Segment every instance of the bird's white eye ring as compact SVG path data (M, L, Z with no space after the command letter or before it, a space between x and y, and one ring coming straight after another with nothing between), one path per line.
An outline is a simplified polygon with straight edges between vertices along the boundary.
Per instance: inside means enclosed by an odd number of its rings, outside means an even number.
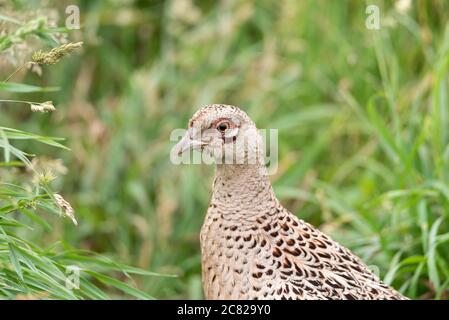
M223 121L219 123L218 123L216 127L218 131L222 132L223 133L230 128L230 125L228 121Z

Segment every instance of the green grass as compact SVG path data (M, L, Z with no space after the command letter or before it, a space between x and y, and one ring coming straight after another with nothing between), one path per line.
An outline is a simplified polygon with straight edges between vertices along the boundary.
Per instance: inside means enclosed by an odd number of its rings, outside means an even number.
M202 105L215 102L239 105L244 108L261 128L279 128L279 170L272 178L275 191L285 206L300 217L316 225L359 255L365 262L379 270L381 278L412 298L447 299L449 287L449 117L448 97L449 39L449 4L445 1L416 1L407 13L398 13L392 1L373 1L380 7L382 28L376 31L365 29L365 3L358 1L216 2L194 1L195 9L174 10L177 1L128 2L120 5L115 1L79 1L83 28L69 37L74 41L84 41L84 51L50 68L44 67L44 76L18 74L11 82L47 88L58 86L60 91L34 92L32 87L16 86L16 92L3 99L54 101L57 111L52 114L33 114L12 104L2 104L1 125L50 136L64 137L70 152L20 141L20 150L61 159L69 171L56 180L53 187L62 192L76 210L79 226L75 228L61 219L52 222L54 232L37 227L26 235L27 242L38 239L43 246L62 240L72 246L108 255L115 260L156 272L178 274L179 278L135 277L138 288L157 298L201 298L199 232L209 200L214 167L200 166L174 166L169 162L170 131L185 127L191 114ZM0 168L2 176L18 176L9 168ZM62 16L66 4L54 2L55 7ZM37 0L27 7L32 9L41 6ZM2 78L13 72L2 72Z

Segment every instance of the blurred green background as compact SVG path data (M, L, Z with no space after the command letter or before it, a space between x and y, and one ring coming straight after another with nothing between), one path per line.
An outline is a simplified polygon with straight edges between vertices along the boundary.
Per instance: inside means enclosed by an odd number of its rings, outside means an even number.
M279 169L272 179L275 192L286 207L303 219L315 225L355 252L387 282L412 298L448 299L449 277L449 111L448 102L449 36L449 1L410 1L200 1L188 0L154 1L120 0L98 1L72 1L1 1L0 9L30 16L47 15L59 26L64 26L67 6L75 3L80 9L81 29L68 32L69 41L84 41L83 49L53 66L43 66L42 75L23 70L14 77L14 81L43 86L60 86L60 91L35 94L8 94L9 98L54 102L57 111L50 114L31 114L27 108L6 104L1 105L0 121L3 125L42 134L64 137L70 152L32 144L24 150L44 155L58 177L53 186L74 206L79 224L76 228L69 221L52 218L53 232L47 233L37 227L23 235L43 244L63 240L74 246L105 254L119 261L152 271L180 275L176 278L136 277L136 286L157 298L202 298L199 240L199 233L209 201L214 168L210 166L175 166L169 162L170 134L173 129L186 127L188 119L200 106L211 103L234 104L247 111L260 128L279 128ZM380 10L380 30L371 30L365 26L368 4L376 4ZM0 72L2 80L17 67L18 61L0 56ZM15 57L28 56L35 49L31 38L24 47L16 48ZM8 169L2 175L20 174ZM48 159L62 159L63 166Z

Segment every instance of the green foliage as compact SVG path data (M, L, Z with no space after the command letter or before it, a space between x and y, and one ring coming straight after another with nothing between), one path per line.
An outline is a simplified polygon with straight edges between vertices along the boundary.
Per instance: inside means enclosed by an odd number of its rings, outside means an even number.
M0 147L3 151L3 159L0 163L0 168L7 168L10 174L14 168L25 168L30 172L25 179L15 170L9 177L10 181L4 180L4 170L0 179L0 297L16 299L109 299L117 295L116 291L128 296L143 299L151 299L152 297L129 283L130 275L157 276L161 275L118 263L111 259L87 250L76 250L63 241L44 247L25 235L35 231L35 226L39 227L45 232L52 232L51 217L46 219L41 215L48 213L70 217L76 225L72 207L61 196L53 192L50 184L55 177L51 171L39 172L35 164L29 160L34 156L15 146L17 141L27 141L33 145L40 143L61 149L69 150L60 141L64 139L43 136L11 128L0 126ZM0 53L21 42L28 36L45 34L45 16L23 24L13 32L0 37ZM0 84L0 92L28 93L33 92L50 92L59 89L54 87L41 87L27 84L7 82L11 76ZM0 103L28 103L33 111L51 111L55 108L50 101L40 103L23 100L1 99ZM50 56L51 65L55 63L63 56L67 54L67 45L62 45L48 53L39 53L43 60ZM18 20L2 15L0 19L17 24ZM121 275L129 279L117 279L105 274ZM33 173L35 180L29 181Z
M228 103L243 107L261 128L279 128L280 170L272 177L275 191L286 207L302 218L316 225L359 255L365 262L379 270L381 278L412 298L447 299L449 287L449 113L448 106L449 28L449 4L445 1L412 1L410 9L398 7L394 2L372 1L381 8L381 30L365 29L365 3L358 1L173 1L79 2L83 28L77 34L84 43L83 52L45 70L46 77L42 80L29 73L23 82L47 88L56 85L61 89L56 92L38 92L18 87L10 98L22 100L24 95L35 101L54 100L58 110L51 118L40 113L30 118L16 108L1 117L6 126L68 138L66 145L73 151L51 150L52 156L62 158L69 171L53 182L71 201L80 222L78 229L60 220L52 221L55 231L50 234L37 228L25 236L31 241L45 237L45 244L63 239L67 243L113 256L146 270L180 274L179 278L145 277L137 279L140 288L158 298L201 298L198 234L209 202L213 168L205 166L176 167L169 162L170 131L185 127L190 115L203 104ZM50 154L47 146L20 141L21 146L38 154ZM63 16L65 4L55 3L53 8ZM39 2L30 1L30 8L39 7Z

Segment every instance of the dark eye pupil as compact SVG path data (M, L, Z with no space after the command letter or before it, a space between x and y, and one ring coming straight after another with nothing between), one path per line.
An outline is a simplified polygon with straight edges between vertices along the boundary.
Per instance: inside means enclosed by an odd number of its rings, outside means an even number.
M227 123L223 123L219 124L218 128L220 131L224 131L228 129L228 127Z

